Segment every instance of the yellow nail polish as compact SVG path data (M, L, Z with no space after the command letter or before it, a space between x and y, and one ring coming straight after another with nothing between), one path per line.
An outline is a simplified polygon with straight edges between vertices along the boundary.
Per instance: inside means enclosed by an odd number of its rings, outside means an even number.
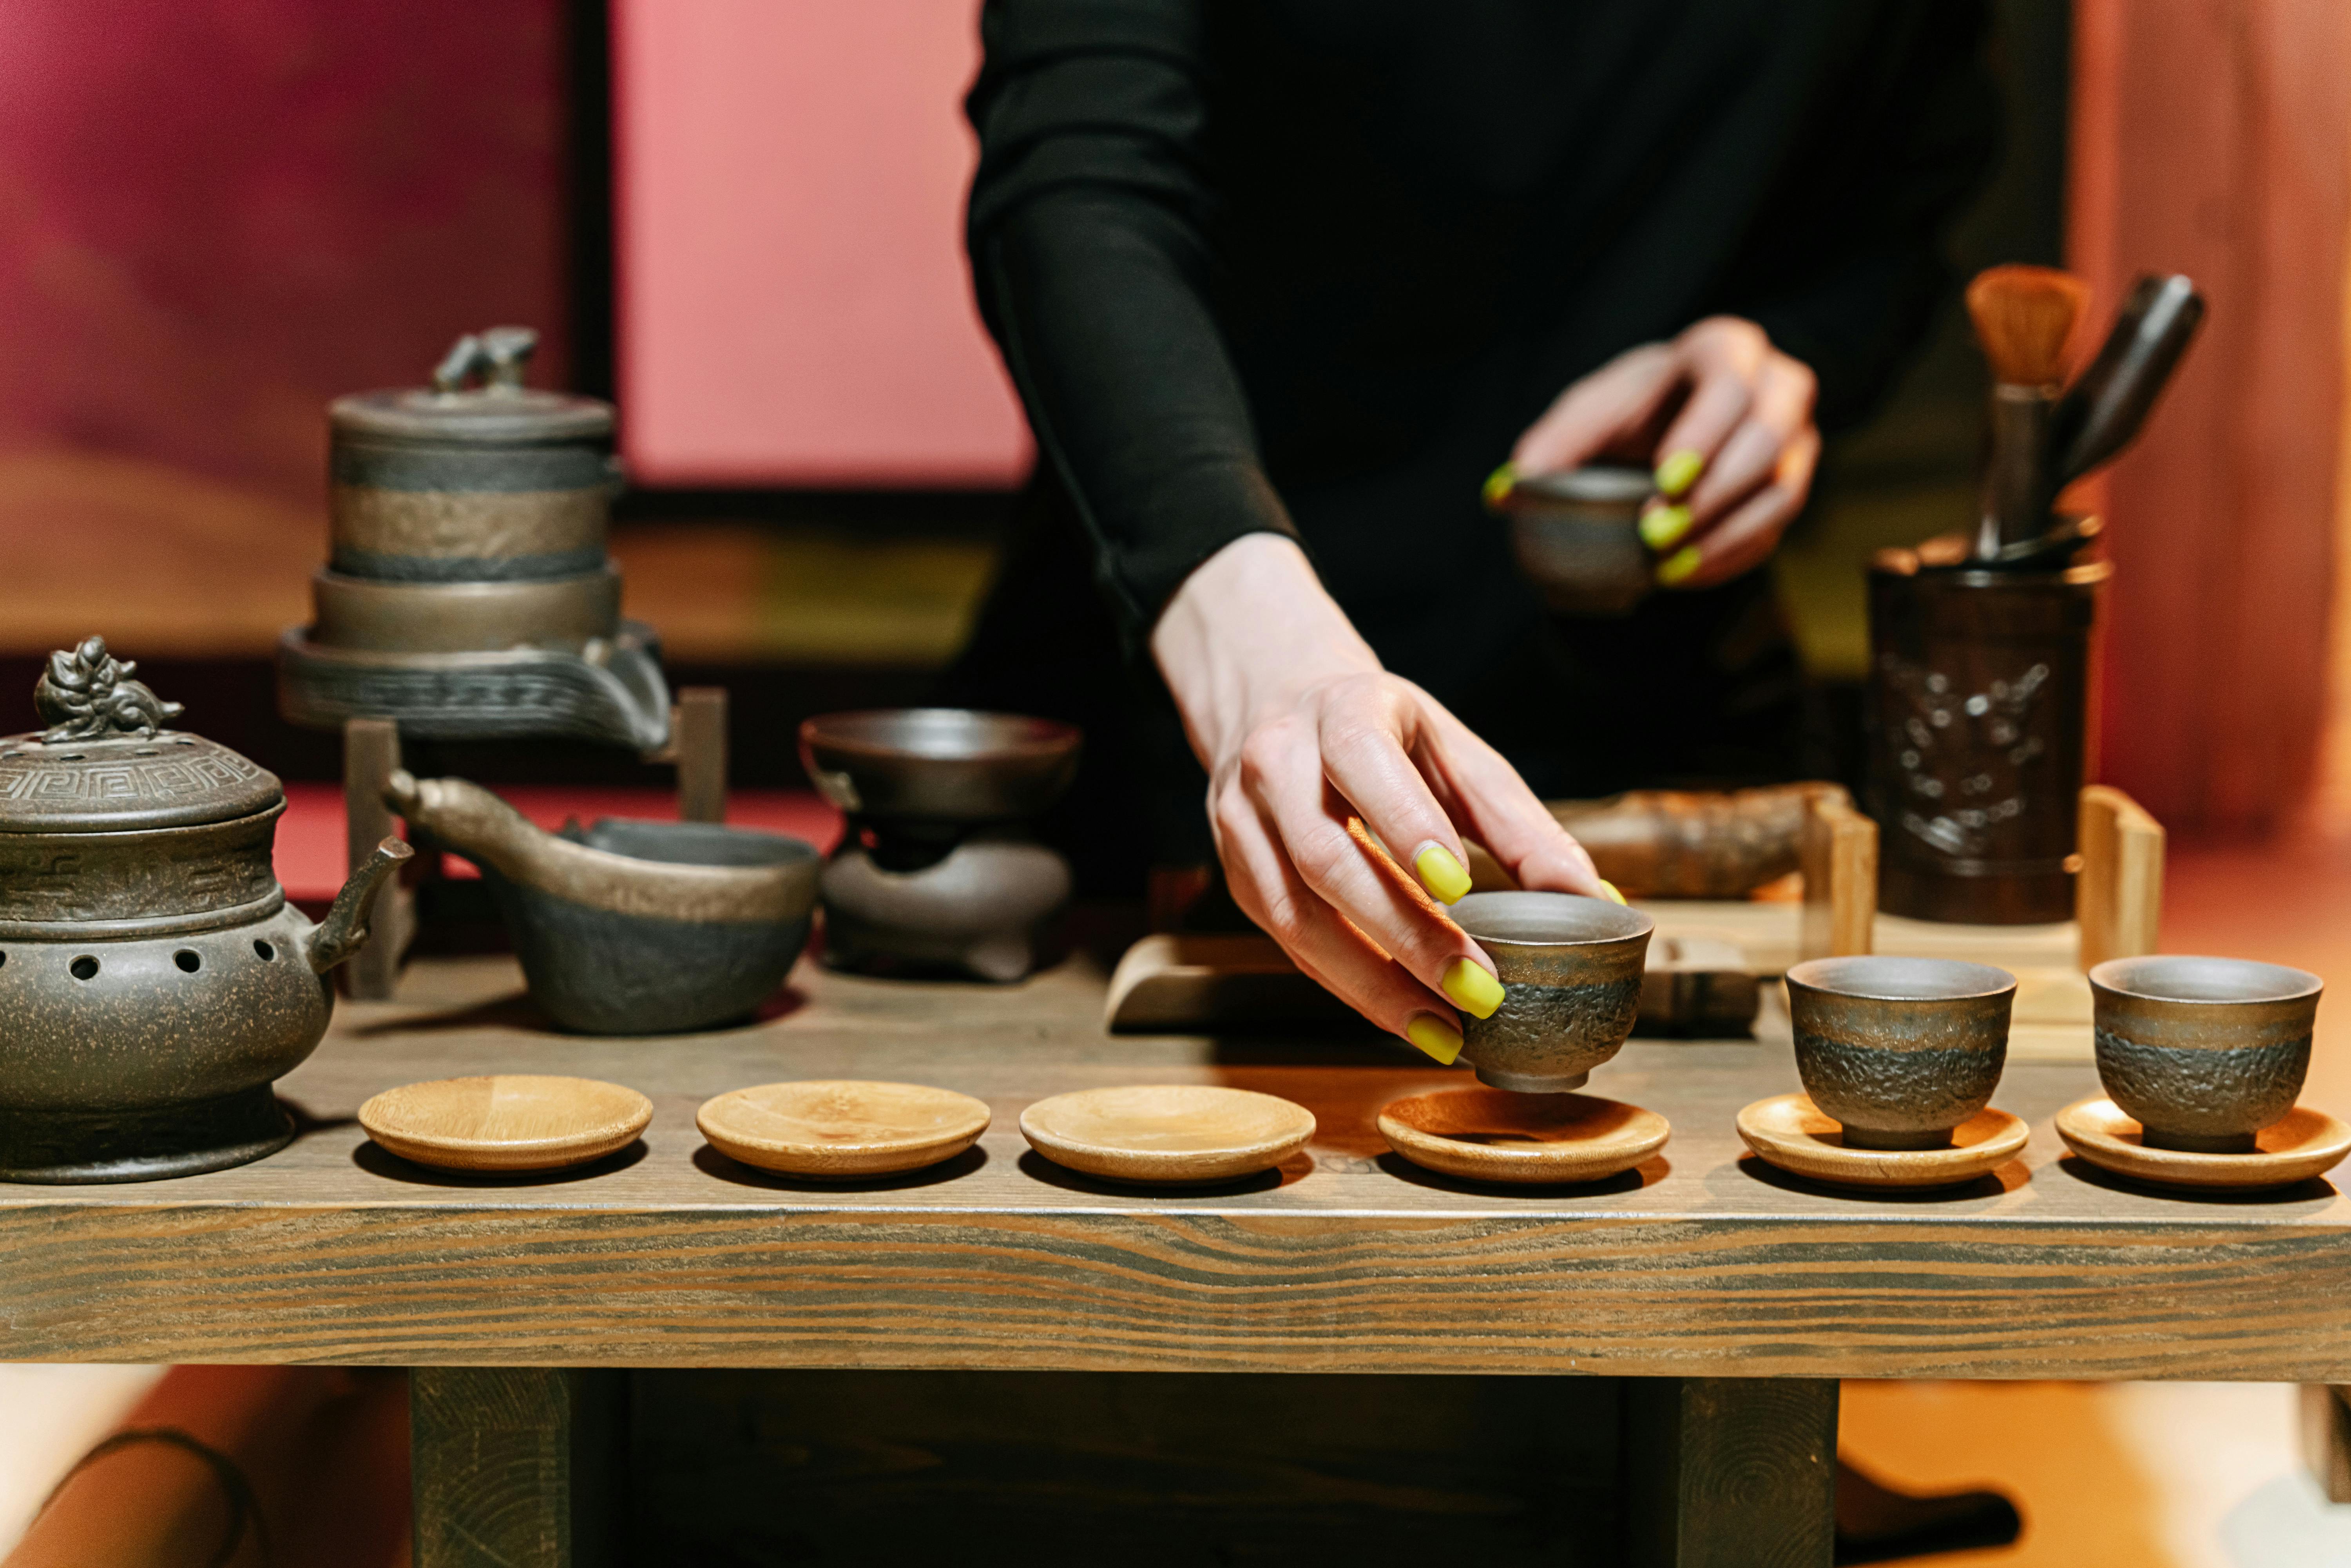
M1457 1060L1463 1045L1462 1034L1434 1015L1419 1014L1407 1024L1405 1035L1408 1041L1441 1064L1449 1066Z
M1490 507L1499 507L1516 486L1518 476L1513 464L1506 462L1494 469L1482 486L1482 494L1486 505Z
M1621 905L1627 904L1628 901L1619 889L1612 883L1604 879L1600 879L1600 885L1605 895Z
M1652 550L1662 553L1681 540L1692 527L1692 514L1689 507L1675 504L1656 507L1643 513L1638 522L1638 531L1645 545Z
M1669 586L1679 583L1693 575L1700 566L1701 555L1698 546L1687 546L1665 559L1656 569L1656 579L1660 584Z
M1447 996L1466 1011L1481 1019L1491 1017L1504 999L1504 987L1491 973L1469 958L1462 957L1453 961L1443 976L1442 988Z
M1444 847L1432 844L1421 852L1415 862L1420 880L1433 897L1448 905L1458 902L1472 889L1470 876L1458 860Z
M1693 485L1704 470L1706 458L1695 449L1682 449L1667 455L1655 469L1654 480L1658 492L1668 497L1678 497Z

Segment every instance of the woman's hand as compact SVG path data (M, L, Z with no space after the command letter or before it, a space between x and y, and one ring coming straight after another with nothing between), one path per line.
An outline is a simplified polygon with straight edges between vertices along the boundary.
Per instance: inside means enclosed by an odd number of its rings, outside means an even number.
M1774 349L1761 328L1743 319L1719 316L1697 322L1671 341L1632 349L1571 386L1520 437L1511 456L1511 469L1529 476L1560 472L1607 456L1653 466L1660 495L1640 519L1643 539L1660 558L1656 580L1667 587L1697 588L1726 580L1764 562L1805 500L1822 443L1813 420L1816 379L1807 365Z
M1152 635L1152 648L1210 779L1208 812L1229 889L1241 910L1278 941L1301 969L1374 1023L1449 1063L1462 1044L1455 1007L1489 1017L1503 996L1490 961L1440 909L1468 892L1465 831L1529 888L1613 896L1583 851L1557 823L1506 761L1415 685L1387 673L1330 596L1292 539L1258 533L1235 540L1194 571L1169 602Z

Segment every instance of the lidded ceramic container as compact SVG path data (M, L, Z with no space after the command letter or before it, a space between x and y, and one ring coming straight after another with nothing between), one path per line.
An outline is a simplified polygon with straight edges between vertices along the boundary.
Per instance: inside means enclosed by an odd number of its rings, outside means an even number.
M618 469L611 452L615 411L601 400L527 388L521 379L537 334L527 328L497 328L460 340L435 372L433 386L345 395L330 403L330 574L359 580L400 582L552 582L610 574L605 536ZM605 635L617 629L616 614L601 626Z
M96 637L52 656L35 693L45 730L0 738L0 1179L39 1182L130 1181L221 1168L266 1155L293 1136L268 1084L311 1053L333 1008L329 970L362 946L374 893L410 850L389 840L344 888L326 923L316 925L288 906L271 863L275 827L286 806L278 779L246 758L207 739L165 727L183 709L160 698Z
M408 734L449 738L505 738L563 735L653 750L667 739L668 698L652 632L622 617L622 580L606 554L610 504L620 485L612 405L596 399L528 388L522 375L538 337L528 328L503 327L462 338L434 371L432 385L347 395L330 404L330 552L314 579L314 624L287 633L281 645L281 707L292 722L333 728L350 716L392 716Z

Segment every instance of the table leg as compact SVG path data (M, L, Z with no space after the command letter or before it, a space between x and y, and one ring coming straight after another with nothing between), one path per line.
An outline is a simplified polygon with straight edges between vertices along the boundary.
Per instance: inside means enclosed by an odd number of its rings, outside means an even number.
M502 1367L413 1368L410 1384L415 1568L602 1568L622 1562L620 1497L624 1493L626 1375L625 1371Z
M1626 1382L1626 1444L1629 1560L1644 1568L1828 1568L1834 1549L1834 1469L1838 1384L1823 1379L1637 1378Z
M2300 1391L2300 1420L2303 1455L2307 1468L2330 1503L2351 1503L2351 1385L2303 1385Z

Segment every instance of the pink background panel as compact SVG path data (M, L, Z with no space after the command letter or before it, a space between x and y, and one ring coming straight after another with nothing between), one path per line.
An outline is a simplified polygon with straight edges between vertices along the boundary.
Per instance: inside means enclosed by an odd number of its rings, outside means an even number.
M962 209L977 149L959 106L978 62L972 0L620 0L614 10L620 390L626 455L636 480L653 485L1009 487L1026 476L1031 449L1016 399L977 315L961 245Z

